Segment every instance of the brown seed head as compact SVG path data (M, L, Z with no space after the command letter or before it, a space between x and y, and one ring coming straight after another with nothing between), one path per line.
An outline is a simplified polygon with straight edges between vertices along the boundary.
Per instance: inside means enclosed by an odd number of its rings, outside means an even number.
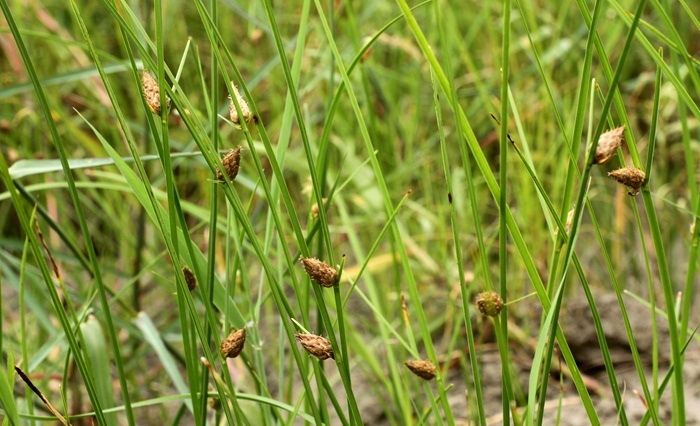
M334 268L323 262L315 258L302 258L301 260L307 272L311 278L323 287L333 287L336 283L338 277L338 273Z
M645 179L645 174L642 170L632 167L627 167L618 169L608 173L609 176L618 182L630 188L629 195L633 196L637 194L644 183Z
M476 299L477 309L484 315L492 317L499 315L504 305L503 301L499 294L493 291L488 291L479 294Z
M597 148L596 150L594 164L602 164L608 161L620 146L624 140L624 132L625 126L621 126L617 128L604 133L600 136Z
M148 73L145 70L142 74L142 84L145 98L147 105L153 114L161 115L160 89L157 80ZM170 103L170 99L166 97L168 105L168 107Z
M436 375L436 368L434 364L427 360L411 360L404 363L409 370L416 375L421 378L427 381L432 380Z
M246 100L242 96L238 90L237 86L232 83L235 95L240 108L241 112L246 123L250 123L252 119L256 123L258 122L258 118L254 116ZM239 115L231 96L229 96L230 102L230 120L239 128L241 127L241 123Z
M230 150L222 159L225 171L231 181L235 179L239 171L240 163L240 154L242 149L241 145L235 149ZM217 179L222 182L225 182L225 180L221 170L217 169Z
M230 333L226 339L221 343L220 350L221 355L226 358L234 358L238 356L241 352L243 350L246 338L246 328L244 327L239 330L232 329Z
M197 287L198 283L193 271L186 266L183 266L182 269L183 274L187 285L189 290L192 291Z
M324 360L330 358L334 359L334 354L332 346L329 340L318 335L303 333L296 333L296 337L304 349L319 360Z

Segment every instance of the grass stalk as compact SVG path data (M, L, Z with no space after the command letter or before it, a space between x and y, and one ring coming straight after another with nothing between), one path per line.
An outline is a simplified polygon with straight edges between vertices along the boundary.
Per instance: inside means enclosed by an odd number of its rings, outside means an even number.
M478 363L478 359L471 318L471 290L467 287L464 268L462 248L459 237L461 230L454 202L455 193L453 186L444 127L439 99L439 88L431 71L431 79L433 83L433 95L440 140L442 163L447 191L447 196L450 209L450 221L462 301L463 317L465 323L471 370L477 407L476 412L480 425L486 426L486 414L484 406L484 398ZM479 246L480 257L484 263L483 270L489 290L491 287L488 267L485 263L487 257L483 242L482 232L475 196L470 196L470 205L474 221L474 226ZM434 2L434 11L440 34L441 45L444 51L450 51L449 40L446 36L438 3ZM465 171L470 194L474 194L473 182L469 165L465 163ZM452 76L452 68L449 56L445 56L445 68L448 75ZM450 84L449 97L454 104L456 97L456 92L453 84ZM461 135L460 130L457 135ZM448 79L452 82L453 78Z
M501 114L499 140L499 180L500 190L498 203L499 209L499 290L502 299L506 304L508 300L507 289L508 280L507 273L508 238L507 221L508 192L507 179L508 172L507 157L509 141L508 136L508 89L510 58L510 40L511 0L505 0L504 5L502 23L501 75L500 94ZM504 426L510 425L510 413L511 407L514 403L513 388L510 371L508 336L508 309L503 309L500 314L499 321L494 322L501 332L498 341L499 350L501 357L501 365L503 381L502 385L503 417Z
M208 245L207 258L210 260L207 265L206 276L206 287L207 293L205 297L209 300L209 305L213 305L215 278L215 263L217 247L217 239L218 203L218 182L214 179L211 185L211 195L209 224L210 228ZM211 132L210 136L214 152L219 150L219 131L217 111L220 91L218 63L213 55L209 65L211 69L209 80L210 85L209 104L209 115ZM195 417L201 419L206 418L207 403L206 399L209 383L209 369L201 364L200 371L199 396L200 394L199 411ZM214 23L218 24L218 6L216 1L210 1L210 12ZM205 328L206 342L211 341L213 329L206 323ZM218 49L218 43L212 43L210 46L212 50ZM222 335L226 333L228 328L224 327ZM230 269L227 262L226 270ZM163 96L166 91L162 91Z

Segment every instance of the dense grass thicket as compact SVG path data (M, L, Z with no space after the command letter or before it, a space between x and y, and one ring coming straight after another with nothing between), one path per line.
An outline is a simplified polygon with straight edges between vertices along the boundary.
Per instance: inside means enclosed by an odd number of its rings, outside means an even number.
M698 382L685 369L698 349L694 303L699 244L700 78L700 4L692 0L339 1L306 0L0 1L0 328L0 405L3 424L236 425L690 424L699 420ZM595 367L574 344L580 330L590 330ZM585 316L568 306L582 300Z

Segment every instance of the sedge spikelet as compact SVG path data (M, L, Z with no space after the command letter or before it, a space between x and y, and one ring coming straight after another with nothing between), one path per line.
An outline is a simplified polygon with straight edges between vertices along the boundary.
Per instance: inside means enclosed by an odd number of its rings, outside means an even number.
M476 304L479 311L484 315L492 317L496 317L501 311L504 305L503 300L499 294L493 291L488 291L479 294L476 299Z
M331 288L337 283L338 273L334 268L327 264L315 258L303 258L301 259L306 271L313 280L323 287Z
M602 164L608 161L620 146L624 140L624 134L625 126L621 126L611 130L602 134L599 139L595 155L594 164Z
M235 179L239 171L240 165L240 154L242 149L241 145L235 149L230 150L222 159L222 164L223 162L225 172L231 181ZM225 182L224 176L221 170L217 169L217 179L222 182Z
M436 375L437 371L435 365L431 362L427 360L409 360L404 363L407 368L414 374L419 377L427 381L432 380Z
M253 121L257 124L258 120L257 116L253 114L247 102L240 93L236 85L232 83L234 93L242 114L245 122L249 123ZM229 96L230 102L230 120L237 126L235 127L241 128L241 121L237 110L231 95Z
M296 333L296 338L307 352L319 360L324 360L329 358L334 359L334 354L332 346L329 340L320 336L308 333Z
M634 167L626 167L624 168L618 169L608 173L609 176L618 182L626 186L631 190L627 193L631 196L637 195L640 189L644 184L646 176L643 171Z
M160 88L156 79L147 72L143 71L141 79L144 95L147 105L153 114L160 115L161 111ZM166 96L168 108L171 100Z
M226 339L221 343L220 350L221 355L226 358L234 358L238 356L244 348L246 337L246 328L244 327L239 330L232 329L232 330Z

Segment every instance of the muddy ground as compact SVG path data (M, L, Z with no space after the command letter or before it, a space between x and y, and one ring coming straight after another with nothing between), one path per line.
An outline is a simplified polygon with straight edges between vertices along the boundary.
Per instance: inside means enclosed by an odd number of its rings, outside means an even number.
M562 312L562 323L568 341L593 397L596 411L603 425L618 425L618 411L611 393L589 309L585 299L573 299ZM641 397L643 393L633 362L617 300L614 295L606 295L596 299L619 383L622 390L626 416L630 424L639 424L646 410ZM582 426L591 424L571 380L565 378L560 382L561 375L554 373L550 378L544 424L555 424L561 397L561 419L559 424L569 426ZM502 425L501 390L501 364L495 345L483 345L479 358L488 424L493 425ZM685 397L687 425L700 425L700 343L696 339L687 347L684 371L686 388ZM648 310L631 299L625 299L636 342L646 370L647 381L651 387L652 346L651 317ZM460 366L456 365L447 373L446 382L453 385L448 394L453 412L459 424L470 425L466 399L467 389ZM359 400L364 422L369 425L383 425L388 423L374 397L374 392L367 392L372 398ZM516 365L520 368L519 377L522 388L526 390L532 356L528 349L529 345L521 342L520 347L513 349L512 355ZM658 316L660 343L660 375L668 371L669 356L666 319ZM663 423L670 422L670 390L664 394L659 412Z

